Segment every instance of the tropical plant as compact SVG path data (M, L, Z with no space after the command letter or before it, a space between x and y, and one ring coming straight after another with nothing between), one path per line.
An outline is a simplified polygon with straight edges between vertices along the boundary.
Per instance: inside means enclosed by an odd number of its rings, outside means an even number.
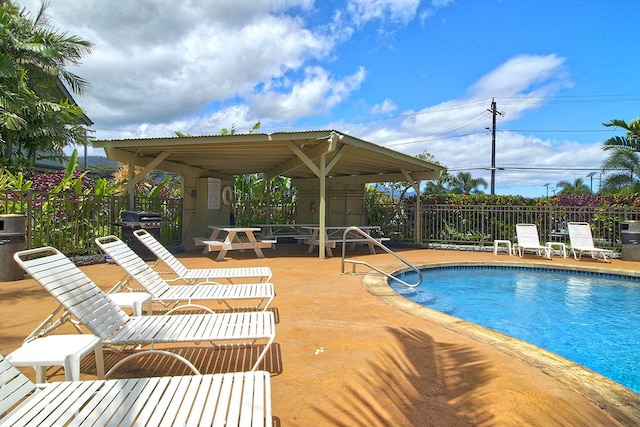
M602 166L603 170L613 171L606 175L603 185L602 191L606 194L628 195L637 193L640 189L640 182L637 181L640 176L640 154L628 148L620 147L611 150L609 157L603 162Z
M235 124L232 124L232 125L230 129L224 128L222 128L220 134L223 135L235 135L236 131ZM261 126L261 121L257 121L247 133L252 134L259 130Z
M486 188L488 185L487 181L483 178L473 178L470 172L459 172L455 177L450 184L450 191L457 194L480 194L484 193L480 190L480 187Z
M624 137L617 136L610 138L603 143L603 150L610 151L610 156L602 163L603 170L615 171L605 177L603 191L609 194L627 195L634 194L640 191L640 183L637 181L640 176L640 117L628 123L623 120L616 119L602 125L609 127L617 127L627 131Z
M176 196L179 191L177 184L179 180L178 176L174 174L164 173L157 171L152 171L145 180L141 181L135 186L135 194L149 198ZM129 165L121 164L119 168L113 173L113 185L117 194L123 194L128 180L129 170ZM142 171L142 167L135 166L134 169L136 175Z
M18 192L24 192L29 190L33 184L33 181L26 179L24 175L21 171L14 175L10 171L6 169L2 169L0 172L0 190L10 190Z
M125 203L118 202L123 198L115 197L121 192L121 183L110 179L100 178L93 180L87 177L87 172L78 171L78 152L74 150L64 170L36 174L29 172L13 174L7 170L0 171L0 195L4 196L4 200L0 200L0 214L9 213L25 213L29 210L31 244L35 246L52 245L68 253L84 252L93 247L93 238L111 233L111 221L118 216ZM169 239L175 239L174 233L180 221L176 214L179 210L172 209L168 199L162 197L172 176L166 176L162 182L145 182L137 198L137 208L143 210L153 210L161 213L163 219L172 223L173 227L167 227L166 234Z
M423 192L424 195L445 195L454 193L454 189L458 185L458 181L457 177L452 175L447 171L445 170L438 181L430 181L426 183L425 189ZM461 193L455 193L458 194L463 194Z
M609 127L617 127L627 131L626 137L621 137L617 136L610 138L603 143L603 149L607 150L608 149L620 147L630 149L636 152L640 152L640 117L628 123L624 120L616 119L612 120L608 123L603 123L604 126Z
M233 217L232 221L240 225L247 225L266 222L273 223L285 223L294 221L296 217L294 209L297 190L292 186L290 178L281 176L265 179L262 173L253 173L234 176L234 203L232 213ZM236 128L233 123L230 129L221 128L220 135L236 135ZM252 134L258 131L262 125L258 120L247 133ZM265 209L269 206L270 210Z
M369 224L382 225L386 225L391 224L393 220L401 214L399 207L400 203L394 203L393 197L386 190L381 190L378 184L374 183L366 184L365 190L366 206L366 214Z
M591 190L589 186L585 184L584 180L581 178L576 178L574 182L572 182L565 180L559 182L555 185L559 190L557 195L572 195L591 194Z
M23 173L19 172L15 174L11 173L8 169L2 169L0 172L0 191L4 192L3 196L5 200L0 200L0 214L16 214L26 212L26 203L23 199L23 195L30 189L33 184L33 182L25 178Z
M70 101L61 85L66 84L73 92L81 94L90 86L87 81L65 69L66 64L79 64L82 57L90 51L91 43L78 37L56 32L48 27L45 12L48 3L44 2L34 20L24 10L20 10L10 1L1 1L0 6L0 74L2 78L0 86L0 164L16 170L20 167L33 165L38 158L63 158L63 147L76 143L85 144L89 142L86 131L82 124L85 117L82 109Z

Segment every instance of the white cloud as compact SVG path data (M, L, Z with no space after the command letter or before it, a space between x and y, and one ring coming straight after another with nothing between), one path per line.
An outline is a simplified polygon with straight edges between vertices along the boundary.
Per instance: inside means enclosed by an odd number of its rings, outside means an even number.
M572 172L574 168L578 169L588 167L598 170L605 154L599 143L589 144L580 144L570 141L550 141L506 131L497 133L496 142L496 166L503 169L496 171L496 181L501 185L541 186L547 182L555 183L575 174L579 178L587 173L580 170ZM418 154L427 151L448 168L452 174L462 171L471 172L474 177L481 177L490 182L491 150L491 137L489 131L481 133L448 139L428 140L403 146L389 130L378 130L368 136L368 140L380 142L391 141L390 148ZM404 141L415 141L417 138L409 138Z
M352 75L342 79L333 79L322 67L307 67L305 71L304 80L290 84L283 84L284 91L278 90L280 88L258 93L248 98L250 104L257 115L261 117L277 120L291 120L303 117L313 116L328 112L332 107L345 100L353 91L358 89L365 77L365 72L362 67Z
M415 111L404 111L393 119L385 120L383 125L374 122L344 127L348 132L378 144L412 155L427 151L454 173L468 170L475 177L482 177L489 181L491 161L491 136L488 127L491 122L490 104L492 96L497 99L500 110L507 114L499 119L501 126L520 117L528 111L539 108L545 104L545 97L553 96L560 89L571 85L564 63L565 59L556 55L520 55L508 60L477 80L469 89L465 97L447 101ZM543 140L539 138L501 130L496 137L496 166L505 168L496 173L496 181L506 185L542 185L547 182L555 183L574 174L579 177L585 174L581 171L570 172L572 168L592 167L596 171L605 157L600 143L586 144L569 141ZM532 166L542 169L536 170L524 169Z
M397 107L394 102L388 99L386 99L381 103L376 105L372 108L371 113L373 115L383 114L387 114L397 110Z
M84 0L66 0L64 4L54 1L48 11L54 25L95 43L93 52L76 72L92 83L92 92L78 100L91 118L100 125L125 127L138 122L161 123L197 115L208 104L251 94L256 86L301 70L308 61L327 57L335 46L333 38L307 28L304 21L295 13L312 7L312 0L276 0L203 3L190 1L173 2L166 0L139 0L135 2Z
M431 3L432 6L436 8L446 7L449 6L455 2L455 0L432 0Z
M198 135L219 133L221 128L235 125L238 132L248 131L259 120L263 121L263 131L283 130L281 125L316 116L325 121L336 106L343 104L359 109L354 116L366 110L376 117L360 116L361 124L348 124L351 112L344 116L345 122L321 123L321 127L339 129L358 137L413 155L428 151L449 168L469 169L476 175L487 178L490 159L490 138L485 128L490 124L489 101L495 97L501 111L507 114L500 118L501 127L544 105L546 98L571 85L565 58L558 55L517 55L478 78L461 97L426 106L413 103L415 110L400 110L393 99L386 98L388 91L375 100L356 97L368 72L362 67L347 69L332 66L349 64L337 49L370 22L384 26L404 26L416 19L434 15L438 9L453 5L453 0L434 0L422 3L418 0L349 0L342 9L323 10L311 0L239 0L231 2L213 2L154 0L125 1L121 0L51 0L49 11L52 26L94 42L93 54L87 57L81 66L72 70L92 83L92 92L76 99L95 123L98 139L171 136L177 131ZM514 133L500 132L497 137L498 165L513 168L498 172L501 182L512 185L529 183L533 174L512 169L528 161L551 166L600 164L603 154L599 144L577 144L570 141L543 140ZM41 0L24 0L19 3L36 12ZM543 172L534 176L535 181L558 182ZM314 27L313 20L321 23Z
M404 134L427 135L431 137L468 133L484 129L488 122L490 102L492 98L500 99L501 110L506 114L501 119L502 124L517 119L526 111L539 108L545 102L541 97L553 95L561 88L570 84L563 64L565 59L554 55L539 56L531 55L522 55L510 59L482 77L470 87L467 96L428 107L416 112L408 111L403 114L407 116L400 125Z
M418 8L420 4L420 0L350 0L347 5L347 9L352 18L353 22L358 26L363 25L371 21L387 21L392 23L405 25L412 21L416 16Z
M248 133L256 123L262 120L262 118L255 117L254 113L248 105L244 104L240 104L218 109L209 114L199 118L191 120L187 125L187 133L198 135L206 135L219 134L222 128L228 129L232 126L235 128L237 133Z
M436 10L442 8L447 7L453 4L456 0L431 0L431 7L426 7L422 9L419 13L419 19L421 23L423 23L430 18L436 14Z
M564 65L565 59L556 55L520 55L510 59L489 73L480 78L469 90L469 98L476 98L494 97L511 98L511 114L513 118L518 117L521 113L541 104L540 98L555 94L559 89L571 86L567 71Z

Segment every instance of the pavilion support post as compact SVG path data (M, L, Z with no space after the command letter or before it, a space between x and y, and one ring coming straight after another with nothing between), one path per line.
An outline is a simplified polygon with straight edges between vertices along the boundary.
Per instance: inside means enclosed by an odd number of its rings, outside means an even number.
M422 236L421 213L421 206L420 187L421 183L419 180L414 183L414 189L417 195L416 200L414 218L414 243L419 244L422 242Z
M415 208L413 226L414 230L414 243L418 244L422 242L421 210L421 204L420 191L421 181L418 179L414 179L410 173L404 169L400 170L409 183L410 183L416 194L416 201Z
M262 178L266 181L267 192L266 190L266 208L267 216L266 220L267 224L271 224L272 222L272 208L271 204L272 200L271 198L272 194L272 180L265 177Z
M323 153L320 157L319 178L319 229L319 259L326 259L326 154Z
M128 203L128 210L135 210L135 185L134 181L135 173L135 165L130 162L128 169L128 178L127 185L125 191L127 195Z

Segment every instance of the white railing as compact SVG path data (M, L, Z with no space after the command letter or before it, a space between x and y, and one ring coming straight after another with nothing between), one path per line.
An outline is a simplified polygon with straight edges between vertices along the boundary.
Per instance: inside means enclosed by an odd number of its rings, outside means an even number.
M341 274L345 274L345 263L352 263L352 274L356 274L356 264L364 265L374 270L390 279L397 281L403 285L412 288L417 287L422 281L422 271L387 247L378 240L356 226L351 226L346 229L343 234L342 251ZM346 259L346 254L347 236L349 232L355 232L361 235L368 242L382 249L396 258L418 274L418 281L414 284L410 284L378 268L371 264L361 260Z

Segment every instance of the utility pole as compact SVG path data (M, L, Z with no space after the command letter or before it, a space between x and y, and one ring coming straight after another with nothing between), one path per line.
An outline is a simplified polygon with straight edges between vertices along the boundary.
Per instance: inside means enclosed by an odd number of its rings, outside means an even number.
M496 149L496 117L499 113L502 117L502 113L497 111L496 102L492 97L491 107L488 111L492 113L492 129L491 133L492 137L491 162L491 179L490 194L495 196L495 177L496 167L495 163Z

